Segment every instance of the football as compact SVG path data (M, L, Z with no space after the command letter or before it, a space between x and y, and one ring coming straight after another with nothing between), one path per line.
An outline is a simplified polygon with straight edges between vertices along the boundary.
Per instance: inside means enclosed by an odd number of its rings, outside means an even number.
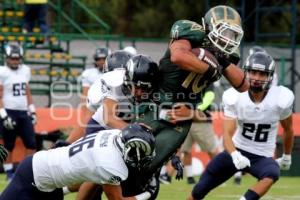
M195 55L201 60L210 65L214 67L217 67L219 64L215 56L210 52L209 51L202 48L193 48L192 51L194 55Z

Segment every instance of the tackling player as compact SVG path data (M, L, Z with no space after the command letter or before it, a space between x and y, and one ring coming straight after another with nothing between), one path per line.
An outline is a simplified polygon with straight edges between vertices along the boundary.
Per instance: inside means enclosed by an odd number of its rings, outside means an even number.
M223 134L225 151L216 156L208 165L200 180L196 185L193 190L189 200L202 199L213 189L227 180L238 171L243 171L249 173L258 179L258 182L248 190L240 200L256 200L263 196L278 179L280 174L280 169L285 170L289 170L291 163L291 155L293 143L292 114L292 108L294 99L294 95L287 87L272 85L273 74L275 67L275 63L272 57L266 53L262 52L258 52L249 56L244 66L250 84L250 88L248 92L239 93L232 88L225 91L223 95L224 111L225 118ZM284 132L284 152L283 156L275 161L272 157L274 153L278 126L278 121L282 125ZM280 96L285 97L279 99Z
M90 181L102 185L103 190L109 200L146 200L150 198L152 194L152 188L157 183L151 183L142 193L135 196L125 198L122 194L120 183L126 179L128 175L128 168L133 168L137 170L142 170L153 158L155 154L155 140L151 130L144 126L137 124L131 124L121 130L105 130L101 132L92 134L78 140L74 143L66 147L57 148L46 151L40 151L31 156L27 157L20 165L13 179L3 192L1 193L0 200L16 199L47 200L63 200L62 186Z
M5 48L6 62L6 66L0 68L0 117L1 121L0 126L1 132L3 136L4 145L9 153L5 164L4 165L4 170L6 171L8 180L10 180L13 176L13 170L12 157L11 153L14 149L16 137L20 136L26 148L26 156L34 153L36 149L36 144L34 128L33 124L36 124L37 119L35 106L34 106L30 90L29 83L31 75L31 69L26 65L22 64L23 54L23 49L16 45L10 45Z
M110 51L109 49L105 47L100 47L102 48L97 48L93 57L94 61L94 67L92 68L85 69L82 73L81 78L82 90L80 106L80 120L77 125L77 126L71 133L67 140L70 143L76 140L81 137L84 132L85 127L84 126L88 121L89 120L91 115L92 115L86 107L85 105L87 93L92 84L102 76L105 60L108 55L110 55Z

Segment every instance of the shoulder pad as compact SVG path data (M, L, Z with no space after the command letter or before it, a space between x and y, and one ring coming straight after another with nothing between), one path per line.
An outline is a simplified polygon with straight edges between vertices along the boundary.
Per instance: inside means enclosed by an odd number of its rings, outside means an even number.
M124 82L124 80L125 70L113 70L115 71L108 72L103 74L101 78L101 80L104 80L107 86L111 88L121 87Z
M92 68L87 68L89 69L86 69L83 71L81 76L85 78L88 77Z
M291 106L292 106L292 105L294 101L294 97L295 99L293 92L289 89L286 87L282 86L278 86L278 94L279 92L278 98L279 96L277 103L278 106L283 109L287 108Z
M102 96L101 98L101 84L100 80L92 84L88 91L87 95L88 103L91 107L92 106L98 105L101 100Z
M222 102L227 105L232 105L236 104L238 100L238 96L239 92L237 92L234 88L230 88L226 90L223 94L222 98Z
M171 29L170 35L171 39L177 40L178 39L184 39L189 40L192 44L193 48L194 47L200 44L203 40L205 36L205 29L199 24L195 22L188 20L179 20L174 23Z

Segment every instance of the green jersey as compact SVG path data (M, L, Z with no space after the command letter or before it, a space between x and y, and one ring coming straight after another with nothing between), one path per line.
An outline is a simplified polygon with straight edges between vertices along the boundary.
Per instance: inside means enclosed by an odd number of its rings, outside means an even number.
M203 91L211 82L210 77L205 74L200 74L182 69L175 64L171 62L170 57L170 51L168 48L160 62L159 66L160 70L160 74L159 91L156 99L161 102L170 102L171 104L177 102L187 102L191 103L195 105L201 101L201 95ZM182 39L188 40L191 44L192 48L201 48L208 49L211 44L209 40L206 36L205 30L202 26L195 22L187 20L179 20L174 23L172 27L170 32L171 42L175 40Z

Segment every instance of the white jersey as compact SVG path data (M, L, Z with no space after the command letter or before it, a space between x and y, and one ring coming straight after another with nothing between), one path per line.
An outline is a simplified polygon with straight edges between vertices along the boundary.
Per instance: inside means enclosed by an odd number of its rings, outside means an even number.
M26 91L27 84L29 83L31 75L31 71L29 67L26 65L22 64L17 70L13 70L10 68L6 66L2 67L0 67L0 83L3 87L3 100L4 108L8 109L19 110L27 110L28 105Z
M231 88L225 91L223 95L224 111L225 116L237 119L237 129L233 137L233 142L235 147L254 154L267 157L272 157L274 153L279 120L287 119L292 113L292 107L294 99L294 94L288 88L281 86L272 86L261 103L256 104L250 99L248 91L247 92L239 93L235 89Z
M116 137L120 134L121 130L114 129L112 130L105 130L87 136L78 140L74 143L66 147L57 148L46 151L40 151L34 154L32 166L35 184L39 190L46 192L50 192L57 188L61 188L65 186L81 183L87 181L97 184L104 184L119 185L121 181L127 180L128 174L128 169L123 159L121 151L116 144Z
M118 113L119 112L125 113L130 112L129 106L130 108L130 103L128 99L124 94L122 90L124 80L125 70L123 69L118 69L120 70L115 70L110 72L104 73L100 80L95 82L90 88L88 92L87 99L87 106L90 110L95 112L92 117L92 118L102 126L106 128L108 128L103 119L103 109L102 102L104 98L109 98L119 103L118 109Z
M95 67L91 68L89 68L84 70L82 73L81 78L82 86L85 87L89 87L94 83L95 83L96 80L100 79L103 73L98 69Z

